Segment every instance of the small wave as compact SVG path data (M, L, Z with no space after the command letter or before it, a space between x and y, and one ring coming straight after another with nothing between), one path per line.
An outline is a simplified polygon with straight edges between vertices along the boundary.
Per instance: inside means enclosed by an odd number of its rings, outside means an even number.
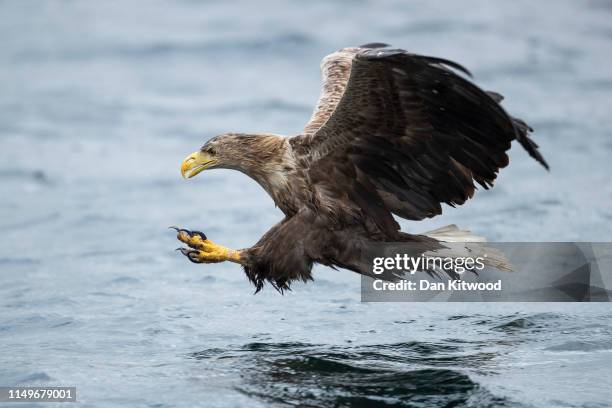
M498 325L492 328L492 330L509 331L517 330L534 327L536 325L530 319L526 318L519 318L512 320L503 324Z
M51 182L47 174L42 170L38 169L34 170L14 169L0 169L0 179L5 179L7 178L12 179L27 180L34 181L41 184L50 184Z
M0 265L30 265L39 264L40 260L35 259L31 258L0 258Z
M312 348L316 346L310 344L298 342L272 343L253 342L255 343L249 343L243 346L241 350L251 351L268 352L272 351L277 352L287 351L296 352L304 351L306 349Z
M289 405L300 405L307 401L309 406L319 407L330 406L366 406L370 407L409 406L453 406L467 403L475 392L480 389L479 385L472 381L468 375L456 370L435 368L398 370L381 369L374 366L365 367L354 364L349 360L339 361L331 357L295 356L255 366L253 370L247 370L242 377L244 382L235 388L246 395L268 401L281 401Z
M41 330L44 331L67 326L75 324L75 320L70 317L63 316L56 314L45 315L33 314L33 315L16 318L0 323L0 332L15 333L28 333Z
M267 114L273 111L301 113L308 113L312 110L310 106L293 103L285 99L273 98L270 99L249 101L245 103L223 105L208 109L207 111L211 113L222 114L231 114L254 113Z
M554 313L539 313L533 315L516 317L512 317L511 320L498 324L491 328L491 330L508 332L528 329L532 330L536 329L538 330L558 324L559 320L564 319L565 315Z
M53 379L49 375L44 372L37 372L29 374L28 374L21 378L18 382L20 384L26 384L40 382L45 382L50 381Z
M612 341L581 341L570 341L566 342L556 345L545 348L545 350L549 351L566 352L584 352L597 351L612 350Z
M31 228L39 226L43 224L58 220L60 217L60 212L55 212L47 215L32 218L21 221L0 225L0 229L1 228L5 230L10 230L27 228Z
M471 367L479 370L496 357L494 353L467 353L462 346L444 343L415 342L369 345L352 347L320 345L300 342L286 342L280 343L254 342L228 349L211 348L189 354L187 358L209 361L230 358L243 381L235 388L246 395L270 402L280 401L290 405L308 401L309 406L416 406L458 405L470 402L470 406L482 406L479 401L495 401L501 405L505 400L492 395L471 379L465 369ZM481 395L476 403L473 395Z
M136 284L141 283L140 279L129 276L120 276L118 277L113 279L108 283L113 284Z

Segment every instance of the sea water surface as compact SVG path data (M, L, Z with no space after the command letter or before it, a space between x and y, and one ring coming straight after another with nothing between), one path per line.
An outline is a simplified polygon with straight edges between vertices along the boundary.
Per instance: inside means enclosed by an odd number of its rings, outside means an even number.
M419 223L401 222L405 231L418 232L453 223L496 241L609 241L612 237L612 114L612 8L607 1L468 1L244 2L150 1L0 1L0 386L27 385L77 386L78 407L205 407L330 406L608 407L612 405L612 308L607 304L509 304L360 303L359 277L351 272L315 267L315 283L297 284L284 297L269 287L257 296L235 264L193 265L173 250L179 245L168 225L204 230L213 241L235 248L250 246L282 216L259 186L241 174L217 169L185 182L179 175L180 161L214 135L227 131L297 134L309 118L319 92L319 60L328 53L342 47L380 40L415 52L457 60L473 71L477 83L507 96L504 107L536 128L535 137L553 170L546 172L516 145L493 190L478 192L475 199L459 209L446 208L443 216Z

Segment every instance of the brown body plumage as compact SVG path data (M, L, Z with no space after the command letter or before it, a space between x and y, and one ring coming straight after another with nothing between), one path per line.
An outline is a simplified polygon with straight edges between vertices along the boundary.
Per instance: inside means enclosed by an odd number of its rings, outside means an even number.
M213 138L183 163L183 174L190 177L207 168L228 168L241 171L255 180L265 189L285 215L285 219L272 228L253 247L232 253L226 260L218 253L214 259L193 242L193 233L180 229L179 238L193 248L181 250L194 262L213 262L231 260L242 264L248 277L259 291L267 280L279 290L287 289L293 280L310 280L313 262L349 269L365 275L372 275L371 264L365 254L374 244L399 242L423 242L423 249L434 249L445 245L431 236L402 233L392 214L414 221L441 214L441 202L451 205L462 204L475 193L474 181L486 189L492 185L499 169L508 165L507 151L515 138L537 161L548 167L528 134L531 130L525 123L508 115L499 104L502 98L499 94L482 90L453 71L469 72L451 61L411 54L405 51L385 48L384 44L371 44L360 47L343 49L324 58L322 65L323 83L321 96L310 121L301 134L290 138L269 134L254 135L226 134Z

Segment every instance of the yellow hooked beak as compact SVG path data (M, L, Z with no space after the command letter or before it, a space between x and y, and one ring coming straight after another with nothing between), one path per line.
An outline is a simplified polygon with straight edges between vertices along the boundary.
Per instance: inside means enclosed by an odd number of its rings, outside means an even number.
M201 151L198 151L193 153L186 157L181 166L181 173L184 178L191 178L208 168L215 164L216 160L209 154Z

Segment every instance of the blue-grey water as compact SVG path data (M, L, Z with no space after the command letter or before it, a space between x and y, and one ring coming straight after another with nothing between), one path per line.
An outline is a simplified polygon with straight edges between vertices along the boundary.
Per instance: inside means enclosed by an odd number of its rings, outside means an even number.
M211 136L226 131L268 131L295 135L305 125L319 93L319 59L337 48L380 40L417 52L454 59L472 70L479 85L505 94L507 110L529 122L552 170L549 174L515 146L495 188L458 209L446 208L443 216L419 223L402 222L404 230L416 232L454 223L497 241L609 241L612 237L612 112L612 5L606 1L411 1L302 2L94 1L0 1L0 386L25 385L77 386L78 407L407 406L612 407L612 308L607 304L498 304L360 303L358 275L317 266L314 283L298 284L283 297L269 287L257 296L235 264L194 265L172 250L179 245L168 225L202 229L215 241L238 249L252 244L282 216L262 189L243 175L218 169L184 182L178 173L181 160Z

